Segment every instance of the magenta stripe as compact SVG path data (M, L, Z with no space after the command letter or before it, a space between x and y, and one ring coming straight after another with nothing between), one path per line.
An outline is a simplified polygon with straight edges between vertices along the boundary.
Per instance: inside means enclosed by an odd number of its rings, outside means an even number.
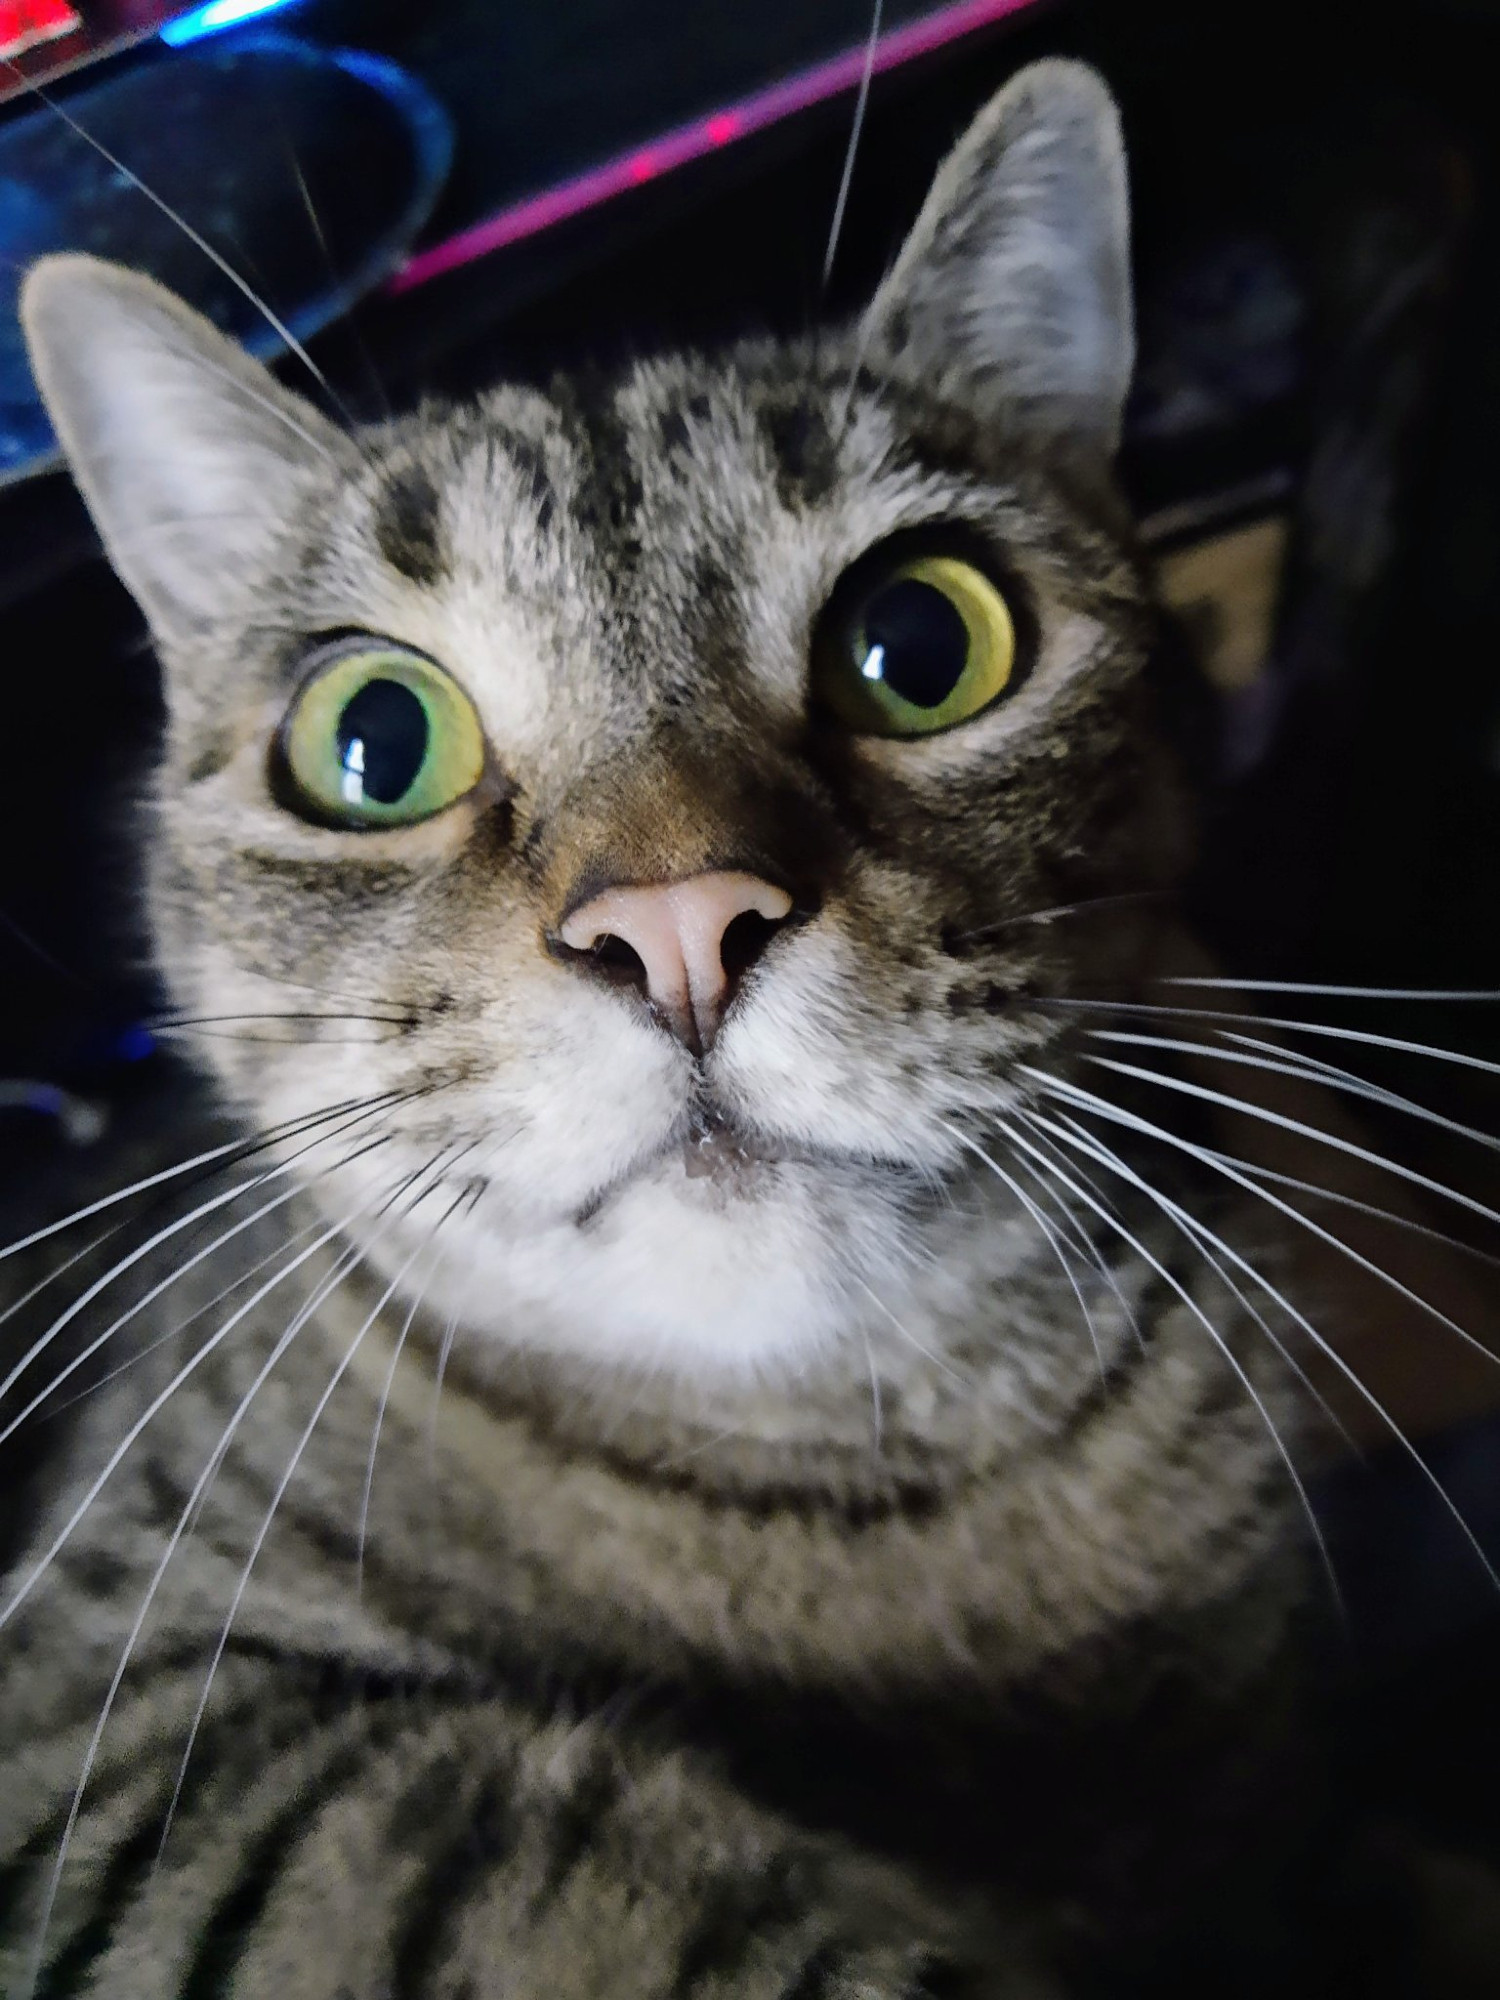
M416 254L387 282L390 293L402 293L598 205L659 176L858 85L868 54L863 44L767 88L499 212ZM957 0L934 14L884 34L876 46L873 68L881 73L1037 4L1039 0Z

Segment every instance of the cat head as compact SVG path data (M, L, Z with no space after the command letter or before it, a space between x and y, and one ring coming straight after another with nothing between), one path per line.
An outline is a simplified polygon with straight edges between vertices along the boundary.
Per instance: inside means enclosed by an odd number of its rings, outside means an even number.
M691 1380L786 1377L900 1322L930 1343L974 1321L1039 1240L1023 1204L979 1156L1060 1038L1059 994L1128 982L1147 935L1128 898L1170 881L1178 848L1172 780L1153 736L1142 679L1151 619L1110 472L1133 358L1124 165L1114 107L1089 71L1052 62L1025 71L988 106L945 165L902 253L859 323L814 342L643 362L601 388L497 389L471 408L428 410L351 438L148 279L77 256L47 260L28 279L23 312L39 384L112 561L148 615L167 681L170 739L154 792L150 905L164 968L187 1015L218 1018L201 1058L260 1125L287 1128L320 1200L389 1276L479 1337Z

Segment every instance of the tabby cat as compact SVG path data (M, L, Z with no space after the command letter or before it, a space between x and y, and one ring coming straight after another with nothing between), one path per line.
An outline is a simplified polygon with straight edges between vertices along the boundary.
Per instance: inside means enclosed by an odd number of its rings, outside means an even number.
M1331 1991L1323 1883L1286 1660L1304 1580L1289 1371L1214 1236L1247 1241L1186 1138L1175 1183L1133 1167L1130 1100L1093 1095L1070 1000L1138 994L1164 960L1189 833L1153 664L1154 615L1111 470L1132 363L1125 169L1114 107L1090 71L1050 61L1014 78L950 156L901 255L858 325L804 342L671 357L346 433L145 278L77 256L44 261L25 289L25 327L47 404L113 563L147 614L169 689L170 737L149 805L149 910L163 967L239 1134L154 1173L147 1221L76 1256L34 1343L8 1335L5 1434L75 1367L91 1382L0 1610L0 1987L9 2000L521 2000L521 1996L785 2000Z

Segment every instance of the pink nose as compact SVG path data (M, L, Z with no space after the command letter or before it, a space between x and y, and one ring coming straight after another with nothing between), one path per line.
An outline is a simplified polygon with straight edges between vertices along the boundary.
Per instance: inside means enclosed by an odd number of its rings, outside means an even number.
M791 898L784 890L745 872L710 872L666 884L611 887L570 914L559 929L561 943L581 956L581 965L639 985L668 1026L696 1054L710 1046L738 979L791 910ZM760 918L759 924L742 925L735 940L728 935L739 918Z

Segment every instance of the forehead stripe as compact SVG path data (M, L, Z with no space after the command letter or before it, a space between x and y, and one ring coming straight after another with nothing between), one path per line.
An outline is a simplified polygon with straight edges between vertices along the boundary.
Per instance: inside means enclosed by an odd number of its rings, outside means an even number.
M442 543L440 498L430 474L421 466L407 465L388 475L376 499L373 526L379 553L391 568L415 583L431 587L442 579L447 565Z

